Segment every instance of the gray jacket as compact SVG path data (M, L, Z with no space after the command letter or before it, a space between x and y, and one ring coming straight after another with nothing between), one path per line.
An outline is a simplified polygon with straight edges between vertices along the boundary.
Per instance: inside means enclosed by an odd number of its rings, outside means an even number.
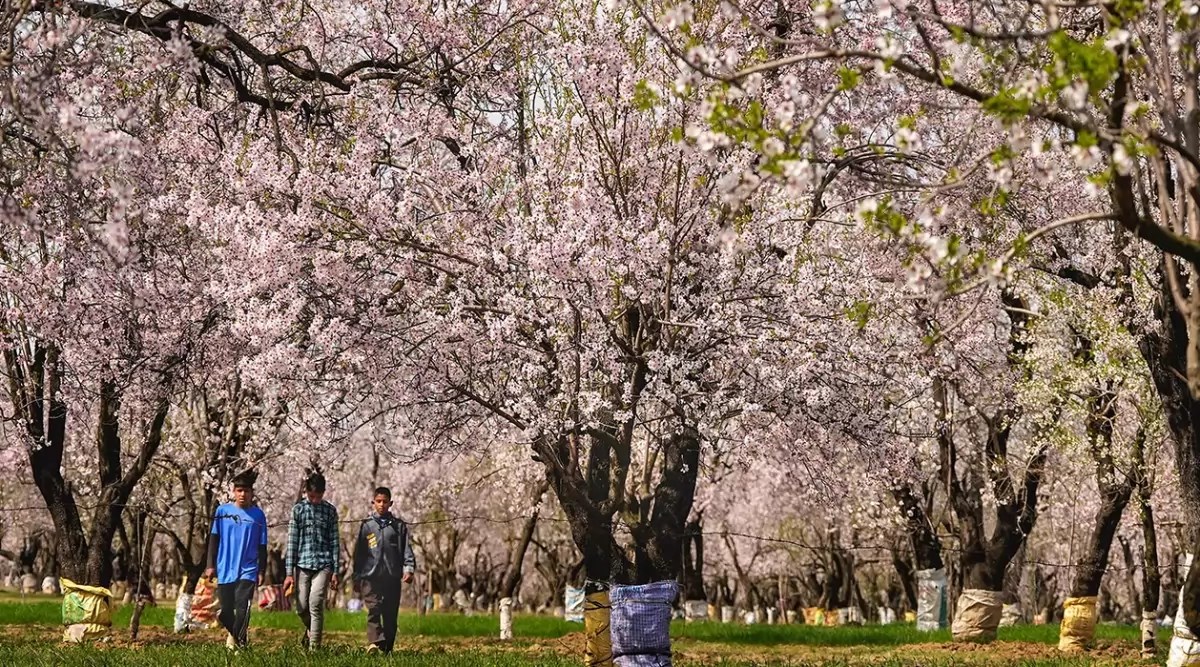
M371 517L363 521L355 545L353 557L353 575L355 579L370 579L399 578L402 573L411 573L415 571L416 564L406 524L389 512L383 515L372 513Z

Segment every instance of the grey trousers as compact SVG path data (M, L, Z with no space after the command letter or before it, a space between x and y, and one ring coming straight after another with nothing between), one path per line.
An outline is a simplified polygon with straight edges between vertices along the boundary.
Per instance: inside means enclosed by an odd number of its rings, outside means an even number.
M368 641L381 649L383 653L391 653L394 647L397 631L397 623L402 581L399 577L380 577L375 579L365 579L360 582L362 598L368 612L367 627Z
M314 649L320 648L323 634L325 604L331 575L330 570L310 570L298 568L295 576L296 610L306 630L308 647Z

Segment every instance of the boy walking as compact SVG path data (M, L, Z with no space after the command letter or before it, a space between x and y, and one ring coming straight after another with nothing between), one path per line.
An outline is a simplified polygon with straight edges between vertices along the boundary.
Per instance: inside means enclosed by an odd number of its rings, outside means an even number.
M254 503L255 471L245 471L233 479L233 502L224 504L217 508L212 525L208 551L206 577L217 576L217 594L220 605L219 621L228 633L227 647L240 648L247 646L250 608L256 588L261 582L266 563L267 529L265 514Z
M318 470L312 470L305 481L304 497L293 506L289 528L288 546L286 551L284 591L295 589L296 610L305 628L303 642L306 647L315 650L320 648L322 641L325 603L329 586L336 587L339 562L338 514L336 508L323 498L326 486L324 475Z
M390 488L380 487L374 491L372 515L362 523L355 545L353 559L353 577L368 612L368 649L389 653L393 650L396 636L398 610L402 584L411 582L416 565L406 524L391 513L392 501Z

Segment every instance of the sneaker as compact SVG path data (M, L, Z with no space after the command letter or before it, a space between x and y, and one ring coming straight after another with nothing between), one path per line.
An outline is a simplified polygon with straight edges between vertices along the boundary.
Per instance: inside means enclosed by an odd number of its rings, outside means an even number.
M373 644L368 644L365 648L366 653L377 653L381 651L380 647L376 644L372 643Z
M225 644L225 646L227 649L232 651L237 649L237 644L232 634L227 632L227 638Z

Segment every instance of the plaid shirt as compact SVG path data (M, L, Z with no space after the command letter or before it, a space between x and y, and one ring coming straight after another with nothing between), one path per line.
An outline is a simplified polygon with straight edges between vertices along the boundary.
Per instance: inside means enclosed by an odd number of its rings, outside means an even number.
M330 570L334 573L338 573L340 555L338 530L339 526L337 509L331 504L324 500L318 504L309 503L306 499L302 499L293 506L290 524L285 566L287 573L291 574L297 567L310 570Z

